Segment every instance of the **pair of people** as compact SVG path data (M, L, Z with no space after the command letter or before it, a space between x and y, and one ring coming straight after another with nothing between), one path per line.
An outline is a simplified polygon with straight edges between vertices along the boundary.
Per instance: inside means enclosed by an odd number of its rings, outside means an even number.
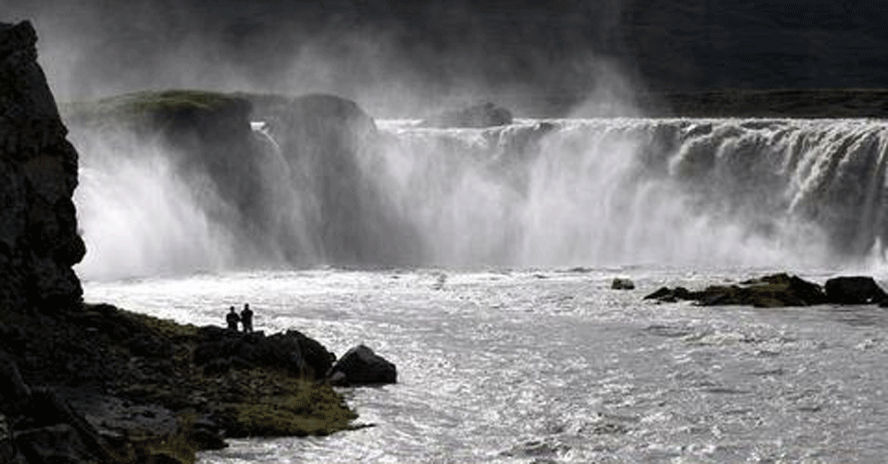
M239 316L234 306L230 306L230 312L226 315L226 320L229 330L236 332L238 331L238 323L242 324L244 333L253 333L253 327L252 322L253 312L250 308L249 304L246 303Z

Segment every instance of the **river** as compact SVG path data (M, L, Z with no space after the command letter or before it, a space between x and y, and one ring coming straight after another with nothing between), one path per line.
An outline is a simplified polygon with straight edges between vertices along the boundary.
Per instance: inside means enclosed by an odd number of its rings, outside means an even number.
M888 453L888 342L888 312L875 306L762 309L739 307L699 307L684 303L660 304L642 300L644 295L663 285L696 287L739 280L769 272L759 268L710 269L640 266L604 268L379 269L367 270L324 268L296 271L242 272L85 282L86 298L186 323L221 325L227 306L251 302L258 330L277 331L293 328L305 332L339 354L362 342L398 365L399 383L390 386L341 390L367 428L325 437L231 440L227 450L201 453L199 463L504 462L526 463L655 462L881 462ZM637 289L623 292L609 288L613 277L630 277ZM822 283L832 270L801 275Z

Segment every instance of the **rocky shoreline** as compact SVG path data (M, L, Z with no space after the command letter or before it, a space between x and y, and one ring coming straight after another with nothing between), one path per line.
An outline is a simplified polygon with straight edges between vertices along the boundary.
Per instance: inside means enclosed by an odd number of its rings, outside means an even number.
M81 283L72 268L87 252L79 233L72 195L78 183L78 153L67 139L67 131L37 59L37 34L28 21L17 24L0 24L0 270L4 277L0 283L0 462L18 464L59 463L191 463L199 450L225 447L224 438L240 437L325 435L361 426L353 423L357 415L330 385L354 386L397 381L395 366L361 345L339 359L318 342L297 331L267 335L260 332L245 334L216 327L197 327L154 318L103 304L83 304ZM251 140L245 102L233 99L172 102L170 114L205 129L206 116L223 115L222 122L236 126L242 139ZM134 107L134 114L150 116L155 113ZM228 130L213 123L208 125L218 133Z
M297 331L269 335L233 332L219 327L182 325L100 304L56 311L52 314L0 312L0 368L5 374L0 381L0 423L6 435L0 435L0 449L16 463L57 462L193 462L196 450L224 448L224 438L322 435L362 427L353 423L357 416L325 379L330 376L349 385L395 381L393 364L390 379L374 377L365 369L348 371L346 355L334 366L335 356L314 340Z
M652 300L662 303L673 303L679 301L690 301L702 306L725 306L732 305L762 307L778 307L809 306L829 304L838 305L854 305L877 304L882 307L888 307L888 294L870 276L841 276L828 279L823 286L786 273L779 273L749 280L732 285L716 285L693 291L680 286L673 288L663 287L645 296L644 300Z

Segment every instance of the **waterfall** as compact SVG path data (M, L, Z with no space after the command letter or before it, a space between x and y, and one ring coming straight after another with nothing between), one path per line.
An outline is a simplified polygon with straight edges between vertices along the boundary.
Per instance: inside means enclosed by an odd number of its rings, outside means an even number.
M376 136L348 159L325 157L321 148L310 161L287 151L276 139L290 129L254 124L253 130L262 141L261 180L263 214L252 216L254 232L244 234L244 220L232 222L217 203L227 197L177 172L168 155L153 153L154 167L131 164L145 182L151 169L165 183L151 187L163 193L152 197L134 187L108 190L108 179L93 185L94 176L114 177L115 164L82 149L82 184L77 199L93 262L121 262L122 248L141 249L140 234L171 242L143 253L157 260L171 253L169 268L183 273L205 268L317 265L345 255L355 265L483 266L668 265L715 266L831 266L884 256L888 194L885 181L888 123L874 120L710 119L595 119L591 120L519 120L514 125L484 129L429 129L407 121L379 121ZM136 210L152 220L110 238L106 234L109 223L135 224L128 218ZM340 235L334 250L327 235L332 231ZM128 245L112 247L103 244L120 240ZM120 202L109 210L97 205Z
M89 253L75 269L88 278L123 277L178 273L185 269L192 271L212 271L229 268L235 263L236 241L228 229L212 219L211 213L221 202L212 192L206 180L194 179L187 181L177 169L164 148L154 143L139 143L124 134L109 138L94 134L72 133L72 139L87 156L82 155L78 186L75 192L75 200L80 228Z
M852 261L866 255L885 233L885 157L888 125L876 120L771 120L605 119L595 120L525 121L510 127L481 130L435 130L393 125L388 128L392 142L383 153L390 201L418 227L430 251L429 262L460 265L499 263L523 266L589 264L781 265L790 263L824 265Z

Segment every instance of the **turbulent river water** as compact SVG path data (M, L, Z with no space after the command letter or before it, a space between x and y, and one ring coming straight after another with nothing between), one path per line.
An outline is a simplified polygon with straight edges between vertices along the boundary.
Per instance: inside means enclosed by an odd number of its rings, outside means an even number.
M257 328L268 331L300 329L339 354L362 342L399 366L399 384L343 391L367 428L322 438L234 440L227 450L201 454L201 463L379 462L883 462L888 453L888 311L874 307L817 307L801 309L712 308L644 302L643 296L663 285L696 288L787 270L821 283L836 273L864 272L886 281L884 244L888 242L888 124L877 120L604 119L600 120L521 120L510 126L485 129L424 129L409 121L379 122L374 142L347 156L307 158L296 146L288 151L274 140L285 135L256 122L256 136L264 140L261 215L232 209L224 183L213 188L205 173L180 168L181 158L159 147L98 140L72 129L72 136L83 154L76 202L89 253L77 272L85 279L86 299L194 324L221 324L226 307L249 302L255 308ZM609 289L613 277L630 277L638 286L629 292ZM249 217L264 218L260 226L243 227Z
M372 427L322 438L233 440L229 449L201 454L200 463L393 462L882 462L888 451L888 312L873 306L764 309L644 303L642 296L662 285L696 287L762 275L763 269L699 270L673 268L631 267L624 268L455 271L432 269L396 269L369 271L326 269L285 272L232 273L85 283L87 300L110 302L130 309L183 322L220 325L227 307L249 301L256 310L256 327L270 332L294 328L311 335L339 354L362 342L398 365L399 384L382 387L342 390L362 423ZM630 292L609 289L614 276L630 277L638 287ZM830 272L803 275L821 283Z

